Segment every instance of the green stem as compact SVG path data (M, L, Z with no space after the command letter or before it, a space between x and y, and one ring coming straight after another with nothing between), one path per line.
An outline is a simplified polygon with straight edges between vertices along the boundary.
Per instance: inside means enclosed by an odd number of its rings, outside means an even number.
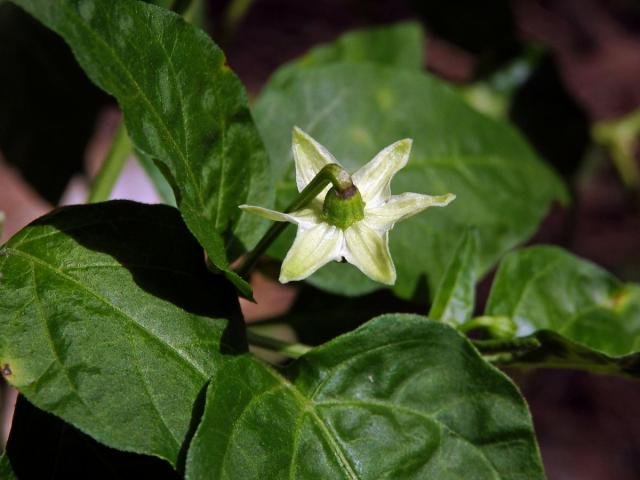
M292 358L297 358L303 355L312 349L312 347L302 344L288 342L275 338L262 335L255 332L250 329L247 329L247 336L248 342L252 345L264 348L279 353L283 354Z
M339 164L328 164L319 171L318 173L283 213L288 213L299 210L308 204L319 195L326 186L332 184L339 191L343 191L353 187L351 177ZM235 271L241 276L245 278L253 268L258 260L273 242L284 230L289 224L285 222L277 222L272 225L251 252L246 255L242 263Z
M596 141L608 148L615 167L625 187L631 191L636 192L640 191L640 169L637 164L634 153L635 147L640 136L640 109L619 119L611 121L603 121L596 124L593 129L593 135Z
M512 363L524 355L540 347L541 343L536 337L526 337L524 338L518 338L507 340L476 340L471 342L487 361L496 364L508 364Z
M127 134L124 123L121 123L116 132L109 151L99 171L92 184L87 202L94 203L108 200L115 184L128 158L132 152L132 144Z
M478 316L473 318L459 326L458 329L463 332L467 333L472 330L479 329L484 329L495 339L510 339L514 337L517 331L517 326L510 317L502 316Z

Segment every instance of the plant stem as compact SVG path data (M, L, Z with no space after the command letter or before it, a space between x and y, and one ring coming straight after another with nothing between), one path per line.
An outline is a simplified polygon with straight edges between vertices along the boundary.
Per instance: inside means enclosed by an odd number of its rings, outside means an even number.
M461 332L466 333L475 329L485 329L491 336L495 340L501 340L510 339L514 337L517 331L517 327L511 318L504 316L488 316L479 316L471 319L458 327Z
M526 354L540 347L541 343L536 337L527 337L523 338L518 338L507 340L475 340L471 342L486 360L496 364L509 364Z
M115 134L109 151L91 187L87 203L94 203L108 200L115 184L126 162L132 151L132 144L128 136L123 122L121 122Z
M320 194L325 187L331 183L337 190L342 191L354 186L353 185L350 175L340 166L336 164L328 164L320 170L310 183L306 186L294 201L284 211L284 213L289 213L300 209L308 204ZM285 222L277 222L268 230L251 252L249 252L236 270L240 276L245 277L253 268L257 261L273 242L285 229L289 224Z
M262 335L255 332L250 329L247 329L247 339L250 344L283 354L292 358L297 358L303 355L312 349L312 347L302 344L288 342L275 338Z
M611 121L603 121L596 124L593 129L593 135L596 141L608 148L615 167L625 187L636 194L640 191L640 169L637 164L635 159L634 150L640 136L640 110L637 110L619 119Z

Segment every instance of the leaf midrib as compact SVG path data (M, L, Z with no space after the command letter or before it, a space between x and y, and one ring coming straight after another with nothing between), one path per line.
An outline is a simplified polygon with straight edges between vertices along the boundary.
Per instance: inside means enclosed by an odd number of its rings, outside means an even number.
M76 11L69 6L67 2L61 2L63 9L67 11L71 20L72 20L92 37L96 42L100 44L103 48L121 68L136 91L137 95L141 98L164 131L166 137L183 164L193 186L197 196L198 206L204 211L204 200L202 196L202 192L199 188L194 174L185 152L181 150L176 140L171 134L170 130L164 121L162 116L153 105L151 101L130 71L114 49L99 35L84 22ZM172 65L171 59L167 57L163 45L161 47L169 64ZM183 101L182 97L178 95L182 108Z
M442 429L447 431L454 437L459 439L471 447L480 454L486 464L495 475L497 480L502 480L500 473L482 450L482 449L452 429L445 423L435 417L440 410L429 414L407 407L403 405L391 404L387 402L367 400L365 401L326 400L315 403L316 407L349 406L353 406L365 408L368 407L374 407L383 408L389 410L395 410L404 413L413 415L435 423Z
M202 370L199 366L193 363L172 346L164 341L153 332L149 330L124 311L114 305L97 292L76 280L59 269L47 263L34 255L11 248L6 248L4 252L24 258L31 262L36 264L49 270L61 278L75 285L76 287L92 296L111 309L124 319L150 338L164 347L170 352L183 364L199 376L202 381L209 378L206 372ZM228 346L223 344L220 345Z

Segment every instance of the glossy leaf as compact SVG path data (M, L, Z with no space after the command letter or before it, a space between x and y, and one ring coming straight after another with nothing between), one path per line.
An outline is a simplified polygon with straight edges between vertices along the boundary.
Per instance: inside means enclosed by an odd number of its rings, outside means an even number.
M124 113L127 129L136 147L162 164L162 171L173 187L179 208L188 227L205 248L211 261L226 273L245 295L250 295L250 287L229 269L225 250L231 242L239 242L234 247L248 246L256 241L261 233L256 220L241 213L237 206L242 203L269 204L269 168L268 161L248 108L245 91L239 80L226 65L223 53L204 32L189 24L179 16L162 8L132 0L14 0L47 26L61 35L72 48L81 66L98 86L116 97Z
M374 65L341 63L317 68L300 68L297 74L278 82L278 77L266 87L255 108L256 120L275 165L274 170L281 179L277 193L279 207L285 208L295 191L293 159L291 153L291 128L298 125L328 148L352 172L368 161L383 147L402 138L414 138L413 149L408 165L394 179L391 192L398 194L406 191L436 195L452 192L457 195L456 201L446 208L429 210L397 226L390 234L391 251L399 275L394 291L404 298L417 294L428 298L428 293L417 291L425 286L434 292L462 234L470 227L478 230L478 273L485 272L507 251L533 234L553 200L566 200L566 194L561 181L543 164L515 130L505 124L476 113L454 91L432 76L423 73ZM360 294L379 287L347 265L333 264L320 270L308 280L315 285L328 290L345 294ZM271 252L281 258L292 241L290 237L282 240Z
M34 407L23 396L19 396L17 401L6 451L8 464L9 458L16 477L23 479L60 479L89 478L93 480L105 480L135 478L152 478L156 480L177 480L181 478L169 464L157 458L112 449L99 443L58 418ZM0 479L7 480L12 477L4 476L0 465Z
M149 178L152 182L159 196L166 205L177 206L175 195L171 186L154 160L143 152L138 150L136 152L136 157L139 163L147 174Z
M476 241L474 232L467 232L460 241L443 276L429 313L429 319L443 322L453 326L459 326L470 320L473 314L475 305L475 288L476 284L475 265Z
M556 247L541 246L526 249L508 255L502 262L494 281L486 310L486 315L509 316L518 327L518 336L535 342L523 354L514 358L506 357L506 362L552 367L578 368L606 373L614 373L640 376L640 284L625 284L599 267Z
M425 51L425 35L419 23L415 22L404 22L386 26L374 27L348 32L339 37L333 42L315 47L298 59L280 68L275 75L276 81L284 81L288 76L293 75L300 69L332 64L338 62L361 63L372 63L406 69L420 70L424 67Z
M469 342L449 327L418 316L397 314L379 317L360 328L306 354L284 371L284 376L249 356L235 357L209 386L204 415L190 448L187 461L187 479L314 479L423 478L530 479L544 478L529 414L522 398L510 380L483 360Z
M14 236L0 251L0 364L5 378L39 408L55 414L101 442L114 448L159 456L175 465L190 425L195 400L208 379L216 373L226 351L245 349L243 333L234 330L240 314L233 288L223 277L210 275L204 264L202 250L186 228L176 209L162 205L151 206L125 201L62 208L37 220Z
M6 451L0 455L0 477L4 480L17 480L11 464L7 455Z

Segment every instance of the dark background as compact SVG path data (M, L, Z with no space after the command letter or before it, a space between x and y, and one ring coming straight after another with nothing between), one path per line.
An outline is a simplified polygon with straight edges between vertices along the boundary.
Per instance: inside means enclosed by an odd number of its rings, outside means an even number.
M228 20L230 1L213 0L206 4L206 27L228 55L228 63L241 78L252 96L257 94L271 74L279 65L300 55L318 43L330 41L347 30L411 19L421 20L427 32L425 68L458 85L485 79L524 53L532 43L542 46L544 52L533 74L517 91L508 115L542 155L566 178L575 199L568 209L554 208L531 243L555 243L599 264L628 281L640 281L640 196L637 189L624 188L606 150L593 141L592 129L598 122L617 119L638 109L640 105L640 2L631 0L423 0L319 0L311 3L298 0L256 0L234 26ZM109 98L90 85L65 46L57 37L10 5L0 4L0 209L13 216L4 237L58 203L72 175L87 175L87 143L104 124L99 115L113 106ZM549 479L640 479L640 384L629 380L565 371L510 372L530 404L545 465ZM270 305L290 302L299 292L264 293L263 312L252 310L247 317L268 317ZM365 313L412 308L385 295ZM488 292L490 276L479 286L480 304ZM321 336L338 334L338 330L319 333L305 340L312 343ZM319 295L307 288L300 295Z

